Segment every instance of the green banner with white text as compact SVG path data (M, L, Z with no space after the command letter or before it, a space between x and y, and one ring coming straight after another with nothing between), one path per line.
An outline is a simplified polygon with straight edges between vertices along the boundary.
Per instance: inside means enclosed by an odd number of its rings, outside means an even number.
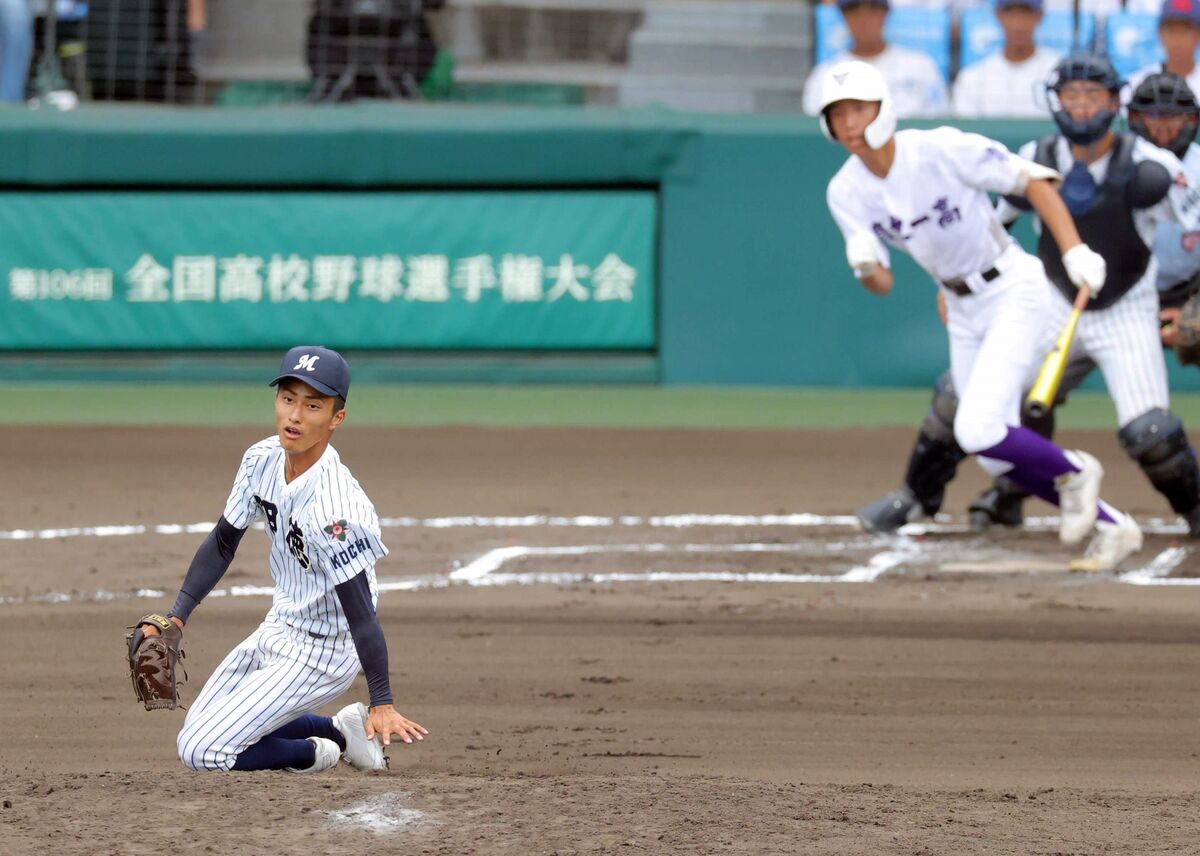
M561 349L648 350L656 347L657 198L650 191L452 192L214 192L0 192L0 350L69 349L275 349L306 341L358 349Z

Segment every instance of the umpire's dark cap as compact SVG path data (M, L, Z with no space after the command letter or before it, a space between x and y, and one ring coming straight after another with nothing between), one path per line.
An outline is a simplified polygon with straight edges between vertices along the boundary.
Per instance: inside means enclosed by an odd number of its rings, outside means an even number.
M321 346L298 346L289 350L282 359L279 376L270 382L269 386L275 386L285 379L292 378L302 381L321 393L347 400L350 383L350 368L345 359L334 350Z
M841 9L845 9L853 6L866 5L874 5L881 6L885 8L889 8L889 4L888 0L838 0L837 6Z

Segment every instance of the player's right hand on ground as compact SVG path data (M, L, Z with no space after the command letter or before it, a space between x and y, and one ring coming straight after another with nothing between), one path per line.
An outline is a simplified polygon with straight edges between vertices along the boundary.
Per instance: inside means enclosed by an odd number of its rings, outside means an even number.
M429 732L422 726L405 718L391 705L378 705L370 708L366 729L368 739L373 738L375 734L379 734L385 746L390 745L392 735L397 735L406 743L412 743L416 741L422 741Z

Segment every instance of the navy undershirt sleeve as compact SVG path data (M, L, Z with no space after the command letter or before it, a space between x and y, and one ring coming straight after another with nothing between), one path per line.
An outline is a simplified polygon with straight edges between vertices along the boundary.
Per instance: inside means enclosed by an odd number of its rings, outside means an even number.
M176 616L186 623L195 607L207 596L221 579L231 563L245 531L234 526L222 516L213 529L206 537L198 549L188 570L174 606L168 615Z
M373 604L369 585L365 572L361 572L349 580L335 586L335 591L348 622L352 639L366 677L372 707L393 703L388 670L388 655L386 641Z

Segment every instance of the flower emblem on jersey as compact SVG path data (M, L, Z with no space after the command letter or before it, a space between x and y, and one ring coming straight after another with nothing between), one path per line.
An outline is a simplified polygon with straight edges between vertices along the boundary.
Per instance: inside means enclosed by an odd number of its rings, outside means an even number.
M346 541L351 527L345 519L340 519L332 522L322 529L328 535L330 540L342 541Z

